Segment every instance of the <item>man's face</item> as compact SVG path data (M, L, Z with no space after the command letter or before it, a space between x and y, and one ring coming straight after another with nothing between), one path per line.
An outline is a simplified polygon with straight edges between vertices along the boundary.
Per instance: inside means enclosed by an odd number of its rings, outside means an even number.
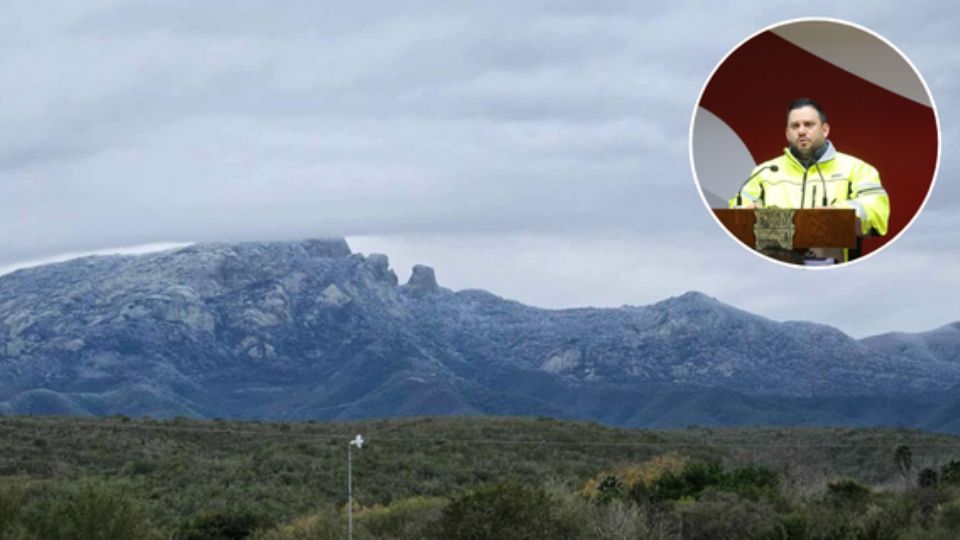
M816 150L823 146L829 133L829 123L821 123L817 110L810 106L805 106L789 112L786 130L786 137L789 145L798 154L804 158L810 158Z

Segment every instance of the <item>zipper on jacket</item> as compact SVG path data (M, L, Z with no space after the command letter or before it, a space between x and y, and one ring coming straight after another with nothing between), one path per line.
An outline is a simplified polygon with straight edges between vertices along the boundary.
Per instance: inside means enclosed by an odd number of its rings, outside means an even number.
M806 183L808 171L809 169L805 167L803 176L802 180L801 193L801 203L800 208L803 209L805 204Z

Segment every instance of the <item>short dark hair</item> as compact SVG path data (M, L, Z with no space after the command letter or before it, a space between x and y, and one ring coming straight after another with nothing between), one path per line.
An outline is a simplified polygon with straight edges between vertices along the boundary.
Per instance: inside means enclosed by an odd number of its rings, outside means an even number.
M817 112L821 123L827 123L827 116L820 104L811 98L802 97L794 100L789 104L787 111L787 120L789 123L789 115L791 111L808 106L814 108Z

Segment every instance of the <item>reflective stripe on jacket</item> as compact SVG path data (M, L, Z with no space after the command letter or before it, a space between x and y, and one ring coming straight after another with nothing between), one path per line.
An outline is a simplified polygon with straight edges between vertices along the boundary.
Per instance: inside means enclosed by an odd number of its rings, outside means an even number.
M813 208L824 207L824 187L826 191L826 207L854 208L860 221L861 235L877 234L886 235L890 210L889 198L882 186L877 170L867 163L855 157L837 152L828 139L824 153L817 162L806 169L786 147L782 156L760 164L752 170L752 174L772 165L777 165L777 172L766 169L748 182L741 191L742 204L755 204L762 207L801 208ZM729 202L730 208L738 205L735 195Z

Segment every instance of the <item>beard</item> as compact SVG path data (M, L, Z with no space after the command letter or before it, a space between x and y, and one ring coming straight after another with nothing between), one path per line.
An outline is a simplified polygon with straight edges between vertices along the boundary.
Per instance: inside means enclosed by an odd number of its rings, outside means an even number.
M789 146L791 153L801 161L809 161L821 155L822 151L827 144L824 142L817 146L810 146L805 149L799 148L796 144L792 144Z

